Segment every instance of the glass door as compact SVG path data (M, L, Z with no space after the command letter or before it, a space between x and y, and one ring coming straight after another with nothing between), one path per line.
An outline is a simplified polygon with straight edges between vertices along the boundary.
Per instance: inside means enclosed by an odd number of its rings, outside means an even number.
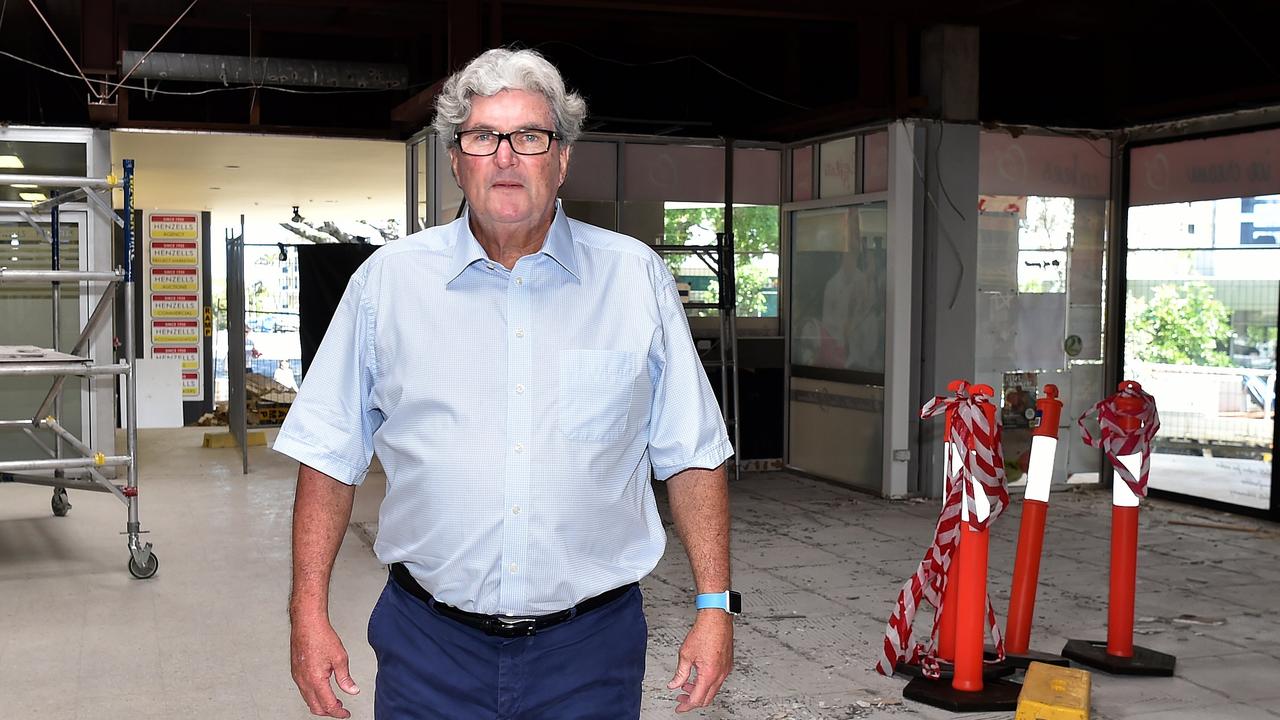
M883 490L883 464L887 249L888 214L886 201L791 211L790 261L791 279L790 326L789 465L793 468L876 492Z

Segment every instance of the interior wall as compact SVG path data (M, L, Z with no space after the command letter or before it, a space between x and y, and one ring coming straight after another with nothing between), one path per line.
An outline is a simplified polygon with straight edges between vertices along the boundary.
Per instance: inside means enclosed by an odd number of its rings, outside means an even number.
M946 392L947 386L954 379L973 379L975 366L977 308L978 234L977 214L979 151L979 127L925 121L926 150L922 167L926 168L923 245L923 282L920 295L922 308L921 401ZM920 423L921 489L929 497L940 497L943 491L943 423L940 418Z

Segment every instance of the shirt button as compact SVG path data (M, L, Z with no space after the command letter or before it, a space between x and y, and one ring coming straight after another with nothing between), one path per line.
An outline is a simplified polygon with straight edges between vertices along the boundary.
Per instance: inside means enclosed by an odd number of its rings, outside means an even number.
M514 447L514 449L516 453L520 453L523 451L524 447L523 443L516 443Z
M493 263L486 263L487 268L490 270L494 270L495 266Z
M519 276L515 278L515 284L518 286L522 286L523 282L523 278Z
M525 390L525 386L522 384L517 384L515 387L515 392L518 394L523 394Z
M515 336L518 338L523 338L526 332L522 329L517 329L515 332Z
M517 505L512 508L512 514L517 515L521 512L521 508Z
M510 572L514 574L515 573L517 573L518 569L518 565L515 563L511 563L509 567Z

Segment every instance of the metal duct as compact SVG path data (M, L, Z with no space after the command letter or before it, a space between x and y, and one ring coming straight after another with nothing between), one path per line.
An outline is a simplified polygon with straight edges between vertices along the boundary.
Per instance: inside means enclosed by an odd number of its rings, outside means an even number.
M407 68L402 65L356 62L247 57L241 56L154 52L134 72L133 77L155 80L176 80L220 83L226 85L264 85L369 89L394 89L407 87ZM127 69L133 67L145 53L138 51L123 51L122 66Z

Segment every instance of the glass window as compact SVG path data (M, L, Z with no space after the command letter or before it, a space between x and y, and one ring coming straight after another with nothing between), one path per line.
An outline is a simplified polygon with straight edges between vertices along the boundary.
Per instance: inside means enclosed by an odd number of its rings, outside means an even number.
M715 246L718 234L724 231L724 150L720 148L632 144L624 146L624 198L620 231L650 244ZM775 150L740 148L734 150L734 216L736 301L738 317L777 317L778 296L781 153ZM717 302L720 288L708 254L667 254L663 257L680 283L687 286L690 302ZM700 310L690 313L695 316L715 315L715 311Z
M857 137L850 137L823 143L819 148L819 197L827 198L851 195L857 193Z
M616 190L617 186L617 143L579 142L574 145L571 156L568 175L559 193L564 210L569 217L611 230L617 230Z
M814 150L813 146L804 146L794 150L792 154L792 201L805 201L813 199L813 162Z
M437 145L436 160L437 197L439 205L436 209L435 224L439 225L448 223L459 217L463 198L462 191L453 175L449 153L442 142Z
M793 365L884 374L886 278L887 207L881 202L856 206L800 211L793 214L792 253L792 323L791 360Z
M883 131L868 134L864 136L863 176L863 192L879 192L888 190L888 133Z
M779 222L779 207L775 205L734 205L735 275L737 285L737 316L742 317L776 317L778 312ZM663 235L665 244L697 246L715 245L723 227L724 205L673 202L664 204L663 213L664 220ZM664 258L679 283L688 284L690 302L718 302L720 289L715 274L703 257L697 254L665 254ZM698 316L710 314L706 311L697 311Z
M1255 210L1280 204L1280 195L1132 207L1129 216L1130 249L1128 255L1125 340L1125 377L1136 380L1156 398L1162 423L1156 442L1151 487L1256 508L1269 509L1275 404L1277 321L1277 303L1280 296L1280 246L1257 242Z
M414 214L411 220L410 233L423 229L431 225L430 218L430 183L428 177L430 155L428 151L432 139L428 138L415 144L412 150L415 160L415 194Z
M1025 411L1050 383L1058 387L1065 404L1061 434L1068 438L1057 459L1060 476L1079 475L1077 481L1095 481L1100 467L1096 450L1088 449L1066 425L1102 397L1103 265L1110 170L1109 144L1080 138L1021 135L1016 138L1002 131L984 131L980 136L977 268L976 381L991 385L1004 400L1003 412L1006 471L1011 483L1021 481L1029 460L1031 429Z
M0 168L0 173L11 174L85 176L87 172L86 146L82 143L0 141L0 156L15 156L17 161L9 160L8 165L22 164L20 168L10 167ZM0 201L31 201L36 193L48 197L50 193L58 189L26 183L0 184Z
M1150 487L1257 509L1271 508L1274 454L1277 314L1280 295L1280 247L1275 241L1280 221L1280 159L1273 150L1280 145L1280 129L1137 147L1131 153L1124 364L1126 377L1137 380L1156 398L1162 425L1156 437Z

